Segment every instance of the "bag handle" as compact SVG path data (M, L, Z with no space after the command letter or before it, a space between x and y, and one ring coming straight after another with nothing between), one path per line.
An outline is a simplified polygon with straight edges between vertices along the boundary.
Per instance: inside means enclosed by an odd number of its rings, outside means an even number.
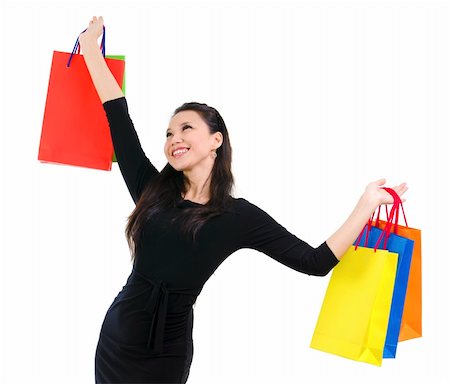
M403 205L401 199L400 200L399 205L400 205L402 212L406 228L408 225L405 214ZM376 209L378 209L375 225L377 227L379 226L380 216L380 206ZM394 224L394 233L397 234L398 234L398 213ZM388 209L386 205L386 217L388 217Z
M384 236L383 248L386 249L388 239L391 232L391 228L393 223L395 222L395 229L398 222L398 215L399 207L401 204L401 200L397 193L391 188L383 187L385 190L393 196L394 202L392 207L388 215L387 223L385 227L379 237L374 248L375 253L379 246L381 241ZM355 244L355 250L356 250L366 229L367 229L367 232L364 246L367 247L369 235L372 227L374 212L371 217L365 225L358 237ZM380 209L381 204L378 208L378 216ZM387 205L386 210L387 212Z
M78 37L75 44L67 64L67 67L70 67L70 65L72 58L75 53L80 55L79 35ZM103 30L102 39L101 43L100 48L102 50L102 54L104 58L105 56L105 34L106 36L105 30L105 26L103 26ZM86 31L87 29L86 27L86 29L82 31L82 33Z
M391 194L394 200L393 205L389 214L388 221L384 230L381 234L375 246L375 252L384 235L383 249L386 249L388 239L391 233L392 224L394 224L396 231L398 223L398 218L401 202L399 195L391 188L383 187L387 192Z

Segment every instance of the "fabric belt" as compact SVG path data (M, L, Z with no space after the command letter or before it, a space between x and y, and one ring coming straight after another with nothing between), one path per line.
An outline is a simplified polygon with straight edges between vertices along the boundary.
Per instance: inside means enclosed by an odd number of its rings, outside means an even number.
M135 275L148 282L152 285L152 290L145 304L144 310L149 312L151 316L150 328L148 337L147 346L151 351L158 354L163 352L165 329L168 309L169 295L170 293L190 296L192 299L192 305L195 301L197 296L201 293L202 287L192 288L185 288L169 289L166 282L147 276L137 271L134 266L131 275Z
M151 283L153 287L152 291L146 303L144 310L152 314L147 346L152 352L159 353L163 353L163 346L165 330L165 326L168 306L169 292L165 282L161 281L155 281L133 269L133 272L145 280Z

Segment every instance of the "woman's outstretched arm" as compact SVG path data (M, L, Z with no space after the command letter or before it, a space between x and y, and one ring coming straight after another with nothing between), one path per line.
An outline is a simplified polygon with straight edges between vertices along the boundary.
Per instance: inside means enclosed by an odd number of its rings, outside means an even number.
M102 35L103 29L103 19L101 15L98 19L94 16L90 23L86 31L80 34L79 39L80 46L83 53L84 59L93 82L102 103L111 100L119 98L124 96L122 90L109 69L101 52L97 40Z
M393 204L393 197L381 187L385 184L385 179L381 179L367 185L364 193L359 200L351 214L338 230L325 241L336 257L339 261L347 250L353 243L360 233L365 224L366 224L377 207L382 204ZM407 189L406 183L403 183L393 188L400 197Z
M325 276L339 261L358 236L379 204L393 204L393 198L388 192L380 187L386 182L382 179L369 184L350 216L338 230L318 247L313 247L293 234L262 209L243 198L237 200L240 204L239 208L238 243L237 249L244 248L250 248L262 252L283 264L293 269L310 275ZM392 189L400 196L408 189L404 183Z

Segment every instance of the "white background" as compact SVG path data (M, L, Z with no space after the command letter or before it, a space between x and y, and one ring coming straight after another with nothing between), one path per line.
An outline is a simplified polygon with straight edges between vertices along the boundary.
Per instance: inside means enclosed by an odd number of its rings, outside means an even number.
M0 260L0 383L94 383L94 353L104 315L132 269L124 229L133 205L116 163L111 172L40 163L37 157L53 49L70 52L76 39L93 15L103 15L107 32L106 54L126 54L127 97L130 112L145 152L159 170L167 163L163 153L164 135L172 111L186 101L204 102L219 109L228 127L233 150L233 170L236 180L235 197L244 197L263 208L290 231L316 247L344 222L369 182L385 176L389 187L405 181L409 184L405 205L409 226L422 229L423 253L423 338L400 343L396 359L384 360L381 369L308 348L329 278L311 277L297 272L256 251L243 248L228 258L207 282L194 308L194 356L188 383L269 383L332 382L336 383L449 382L449 202L449 1L362 1L339 2L263 2L45 1L2 1L0 11L2 97L0 120L1 219Z

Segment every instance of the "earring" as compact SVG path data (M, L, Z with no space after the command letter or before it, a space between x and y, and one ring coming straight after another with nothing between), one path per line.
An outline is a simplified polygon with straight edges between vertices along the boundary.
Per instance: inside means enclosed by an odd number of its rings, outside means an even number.
M211 156L214 160L217 156L217 154L214 150L211 154Z

